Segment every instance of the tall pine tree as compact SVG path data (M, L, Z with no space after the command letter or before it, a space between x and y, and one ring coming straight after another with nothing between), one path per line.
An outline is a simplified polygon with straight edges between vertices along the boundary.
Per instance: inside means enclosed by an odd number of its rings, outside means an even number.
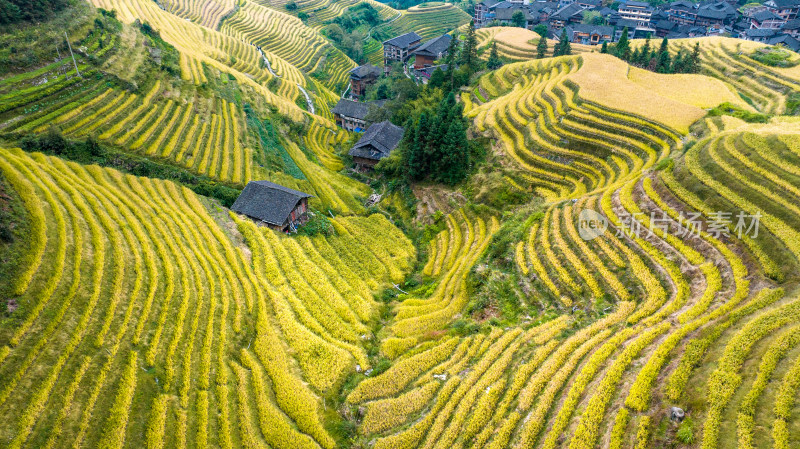
M460 64L467 67L472 71L476 70L478 65L477 48L477 40L474 21L470 21L469 27L467 33L464 44L461 51Z
M628 27L624 28L621 36L614 49L614 54L618 57L626 61L630 60L630 46L628 34Z
M689 59L689 63L687 63L687 71L690 73L696 73L700 71L700 46L699 42L697 42Z
M463 105L455 101L455 92L450 92L439 105L432 117L424 111L414 124L410 119L407 125L407 132L404 142L403 162L406 168L409 181L419 181L429 178L435 181L455 185L468 175L470 164L470 146L466 136L467 124L463 116Z
M650 35L648 35L644 45L639 56L639 60L637 62L641 65L645 67L648 65L651 58L652 57L651 52Z
M487 61L487 67L491 70L497 69L503 65L499 57L496 42L493 41L492 44L489 57Z
M569 55L571 54L571 46L567 34L566 29L562 29L562 32L560 36L559 41L554 50L554 56L558 56Z
M545 36L541 36L538 42L537 47L537 59L541 59L545 57L548 47L547 40Z
M658 56L658 61L656 67L656 71L659 73L670 73L672 69L672 64L671 57L669 53L669 47L668 40L665 36L660 46Z
M443 87L445 91L452 89L453 79L456 63L459 57L459 39L457 33L453 33L452 37L450 41L445 59L445 63L447 66L445 73Z

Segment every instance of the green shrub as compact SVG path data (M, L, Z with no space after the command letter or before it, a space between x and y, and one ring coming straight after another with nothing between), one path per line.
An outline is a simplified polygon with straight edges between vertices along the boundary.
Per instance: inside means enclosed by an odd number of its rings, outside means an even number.
M686 418L680 425L676 434L676 438L682 443L688 445L695 443L694 427L694 423L690 418Z
M765 114L747 111L740 107L727 102L725 102L710 110L708 115L713 117L716 116L729 115L740 119L750 123L765 123L769 120L770 116Z
M138 176L161 179L170 180L184 185L198 194L217 199L224 207L230 207L242 191L238 189L218 182L206 177L193 174L186 170L170 165L150 160L143 157L115 151L103 147L90 137L83 141L73 141L66 139L57 129L53 128L47 133L40 136L26 136L18 144L24 150L30 152L38 152L59 157L86 165L95 164L112 168Z
M792 52L787 49L775 46L770 47L760 48L750 55L753 59L763 64L774 67L788 68L796 66L800 61L800 59L793 57Z

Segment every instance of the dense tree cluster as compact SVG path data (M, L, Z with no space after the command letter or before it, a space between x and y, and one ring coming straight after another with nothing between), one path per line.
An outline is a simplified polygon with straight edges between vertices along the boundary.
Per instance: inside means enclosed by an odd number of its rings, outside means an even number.
M71 4L70 0L0 0L0 25L10 24L25 21L33 22L38 21L42 21L51 18L59 11Z
M526 26L526 22L524 14L521 10L519 10L514 12L511 19L513 26L523 28L527 27Z
M560 56L571 55L571 45L568 38L567 34L566 29L563 29L559 40L559 43L555 46L553 56ZM546 39L543 36L542 39Z
M350 32L361 25L375 26L381 22L378 11L373 6L368 3L359 3L358 5L348 8L345 13L335 18L332 22L339 25L345 30Z
M471 21L466 34L461 45L458 35L454 35L450 43L444 63L447 67L445 71L438 69L434 71L428 84L432 88L440 88L447 92L459 89L460 87L468 84L471 76L482 68L483 63L478 56L477 48L478 44L474 23L474 21ZM495 49L495 60L491 62L498 67L502 64Z
M363 47L364 39L368 29L382 23L377 10L371 5L367 3L361 3L357 5L349 8L345 12L345 13L329 22L326 27L322 29L323 34L331 40L337 48L341 50L350 58L359 63L364 62L364 54ZM302 19L300 16L303 12L297 15Z
M695 46L691 54L681 49L673 56L669 51L669 43L666 37L662 40L660 47L656 49L651 47L649 36L644 45L631 50L627 27L625 28L619 41L610 48L605 42L601 48L601 53L610 53L624 60L632 65L660 73L697 73L700 69L700 53L699 42Z
M399 155L394 161L396 170L398 161L408 179L412 181L430 180L453 185L465 179L469 172L471 164L470 157L470 145L466 133L468 126L463 116L463 105L455 101L455 94L451 91L435 110L424 110L418 117L409 119L405 125L405 133Z

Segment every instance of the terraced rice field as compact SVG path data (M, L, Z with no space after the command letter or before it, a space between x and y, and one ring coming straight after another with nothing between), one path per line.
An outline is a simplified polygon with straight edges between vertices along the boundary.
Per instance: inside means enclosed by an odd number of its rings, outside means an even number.
M800 446L800 304L797 275L800 258L800 123L794 117L774 117L766 124L749 124L731 117L706 117L704 108L749 97L761 112L784 112L787 96L798 91L792 71L765 68L712 39L703 52L710 77L642 74L606 56L587 54L510 64L487 74L460 96L475 131L495 140L495 155L524 174L517 187L542 199L535 214L506 226L506 216L470 204L449 214L420 261L413 243L383 215L362 215L369 187L337 172L344 166L333 150L349 138L322 114L311 116L295 105L297 91L280 84L274 93L264 87L272 79L246 40L264 38L264 53L285 80L315 88L321 105L331 102L330 91L297 65L317 57L291 46L314 36L280 30L288 38L272 44L265 24L296 20L245 1L219 32L207 27L217 12L184 8L180 15L201 14L191 23L144 1L112 0L123 19L146 18L181 50L184 78L203 85L221 73L253 92L272 92L264 101L304 125L302 138L280 142L298 173L263 173L255 164L246 134L249 118L234 100L198 95L177 96L165 77L137 90L118 87L81 59L82 79L65 60L31 73L0 80L0 117L4 133L41 133L54 124L73 139L93 135L110 146L175 163L223 182L240 183L258 176L314 194L311 207L327 210L334 233L290 237L252 223L169 181L154 180L13 149L0 149L0 181L11 189L29 219L28 249L8 288L17 309L0 324L0 439L5 447L217 447L332 448L358 445L377 448L669 448L688 430L694 448ZM542 312L501 326L489 318L479 330L463 326L476 290L471 277L487 269L489 248L510 243L503 262L522 293L517 300ZM608 227L594 239L582 236L586 211ZM422 282L405 293L398 289L419 262ZM668 418L671 405L685 409L688 419L679 425ZM758 214L761 223L756 235L737 221ZM405 16L449 10L447 5L409 11ZM117 51L114 45L96 44L93 51ZM377 302L389 291L398 296L388 304ZM353 427L345 441L337 427ZM719 60L740 69L720 69Z
M313 79L309 90L318 94L314 99L321 115L315 115L302 142L327 170L312 162L293 142L286 145L298 161L290 160L290 164L298 166L297 179L278 173L267 174L254 160L255 152L262 150L247 136L248 130L242 103L234 104L235 96L228 97L230 101L194 93L190 87L176 88L172 79L160 77L133 91L88 63L78 55L82 77L77 77L70 60L66 59L36 71L0 80L0 130L13 135L46 133L53 126L69 138L79 140L91 136L109 147L170 163L215 180L241 186L250 180L270 178L282 181L314 195L312 205L321 210L329 209L345 213L363 211L362 200L369 192L367 186L332 172L342 169L342 163L332 146L342 144L348 136L329 121L330 114L327 104L339 97ZM294 83L305 83L306 79L301 70L265 50L274 68L286 81L279 82L276 92L285 104L291 99L291 110L300 111L295 102L300 93ZM133 51L121 44L117 35L95 33L74 44L102 62L114 53ZM270 98L258 95L254 82L266 84L273 78L265 68L260 78L246 78L247 82L235 86L255 95L243 101L268 102ZM196 60L181 53L181 66L188 62L190 70L199 70L207 83L206 72L217 83L230 84L229 73L220 74L213 68L191 65ZM151 12L158 17L175 17L156 8ZM236 48L251 50L252 46L244 45ZM228 38L222 34L214 32L223 41ZM198 31L198 26L180 19ZM136 5L148 9L147 4Z
M702 67L702 73L717 78L731 85L733 89L750 100L754 107L761 112L773 114L781 114L785 111L787 96L800 90L800 73L796 67L787 69L767 66L756 61L749 56L764 45L754 42L718 37L704 39L681 39L670 41L670 52L676 52L682 48L687 54L693 51L696 43L700 43ZM636 45L642 45L643 41L631 41Z
M203 64L233 77L244 89L248 89L273 106L282 114L300 121L304 114L303 110L294 102L298 94L297 89L290 86L279 92L273 92L265 86L272 77L263 63L263 59L254 45L250 43L202 26L159 8L156 3L139 0L98 0L92 3L98 7L116 11L120 20L126 23L132 23L136 20L147 22L160 33L164 40L174 46L181 54L182 77L201 85L204 81ZM291 71L289 63L281 63L274 54L269 62L275 65L277 70L286 70L278 74L288 77Z
M571 57L508 65L481 78L478 88L471 96L464 95L466 116L473 117L477 130L493 132L499 138L503 148L512 162L525 170L527 179L536 192L550 199L573 198L608 187L620 181L638 176L641 170L650 167L660 158L666 156L679 139L679 133L654 121L639 117L603 104L584 100L582 89L569 78L579 71L580 58ZM488 97L484 103L480 99L484 94Z
M437 37L469 22L470 18L464 11L450 4L445 4L441 6L433 8L423 8L413 7L403 12L401 17L387 25L379 27L376 31L383 36L389 36L387 39L413 30L425 40Z
M577 202L554 202L530 228L528 237L516 245L517 271L536 291L528 299L549 302L564 311L556 319L466 336L445 336L410 349L422 333L430 333L435 311L443 303L435 293L429 301L410 296L396 306L392 335L383 342L382 353L395 361L390 369L374 379L363 380L346 398L362 412L359 430L379 448L446 447L660 447L668 436L670 405L686 408L695 425L692 430L697 447L793 447L797 442L797 368L800 357L797 323L800 318L800 298L778 286L782 274L796 279L797 250L793 248L799 215L792 210L797 188L795 169L800 128L783 122L770 125L745 125L700 141L671 169L621 178L596 194L582 195ZM447 228L431 241L425 274L439 280L437 291L453 285L450 277L481 231L469 226L468 216L460 211L447 218ZM735 219L723 233L713 219L712 206L747 212L764 211L760 236L738 238ZM608 231L588 242L579 236L577 210L590 209L608 219ZM564 334L578 318L573 312L588 309L598 300L608 304L597 321ZM628 216L635 215L646 232L633 234ZM685 236L680 230L693 228L693 212L701 212L699 227ZM416 318L421 311L432 316L422 320ZM530 75L518 72L518 79L530 79Z
M321 0L302 0L294 2L299 6L295 12L304 12L309 15L308 23L313 27L319 26L341 15L349 8L363 2L368 3L378 11L379 15L382 20L389 20L397 15L398 11L385 4L372 0L345 0L341 1ZM286 0L257 0L257 3L274 8L285 8Z
M800 355L797 326L800 310L796 283L798 213L794 209L800 179L796 171L800 131L795 120L777 118L765 126L720 118L709 121L717 128L661 172L646 169L681 146L681 134L660 122L623 112L626 104L617 100L615 109L582 100L583 86L569 82L577 68L576 58L561 59L509 66L484 77L473 93L461 95L478 130L492 130L503 141L502 150L531 174L531 184L552 200L515 247L516 270L533 291L527 300L551 305L564 312L556 319L462 337L446 336L408 350L420 338L407 328L430 334L432 328L416 326L415 311L435 306L412 295L396 306L392 335L383 342L382 353L395 361L391 369L376 378L363 381L346 399L360 409L360 431L379 448L430 447L659 447L676 437L669 421L669 405L686 408L694 424L690 429L697 447L792 447L798 443L797 368ZM463 211L448 217L446 229L430 242L424 274L449 284L451 261L460 259L472 230L465 227ZM589 210L608 221L607 232L587 241L580 236L578 211ZM572 326L575 310L590 310L598 301L607 304L596 321L564 336L563 330ZM738 236L738 214L762 213L760 234ZM597 135L594 145L621 141L614 148L631 148L627 155L590 151L582 142ZM714 211L733 211L731 222L719 224ZM578 120L590 120L591 134L581 135ZM636 223L645 231L639 234L632 232ZM543 145L550 157L540 157Z
M100 447L183 445L194 446L334 447L334 442L322 424L323 405L320 396L338 384L356 363L369 367L361 336L378 309L371 292L383 285L403 279L416 253L410 242L381 216L334 219L337 236L294 239L215 212L198 196L172 183L128 176L112 170L66 163L59 159L0 149L0 172L19 195L32 218L31 256L22 273L12 281L22 311L14 326L2 327L0 409L4 419L0 431L6 447L61 447L65 445ZM231 233L244 238L245 243L235 244Z
M348 71L357 65L331 44L317 31L307 26L296 17L267 8L251 2L246 2L222 24L220 31L237 39L251 43L260 47L271 54L279 57L281 61L308 74L317 73L326 74L325 85L337 92L346 85L349 76ZM291 82L306 84L302 78L290 77Z
M479 29L475 32L478 39L478 49L482 48L486 49L482 56L485 60L489 58L489 48L493 43L497 43L498 54L503 57L516 61L521 61L533 59L538 55L537 45L541 36L537 33L523 28L511 27L491 27ZM592 46L577 44L571 44L571 49L574 54L579 54L591 52L598 49ZM554 48L557 42L552 40L548 40L548 50L545 56L551 56Z
M166 0L160 3L169 12L179 16L187 18L192 21L209 28L216 29L220 24L223 17L233 12L237 4L236 0L211 0L207 1L193 0Z

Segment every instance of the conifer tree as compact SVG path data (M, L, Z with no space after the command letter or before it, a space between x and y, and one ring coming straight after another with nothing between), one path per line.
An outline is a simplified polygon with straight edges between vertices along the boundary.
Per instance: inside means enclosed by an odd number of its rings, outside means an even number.
M668 39L667 37L664 37L661 43L659 50L659 54L660 54L666 51L668 52L669 48Z
M516 10L512 15L511 21L512 21L513 26L523 28L525 28L526 24L525 16L522 10Z
M475 26L474 21L470 21L469 26L465 40L460 56L460 64L467 67L471 70L475 70L478 64L477 49L477 38L475 32Z
M650 35L648 35L645 42L644 46L643 46L640 54L640 58L638 62L643 66L647 66L652 56L651 53L651 46L650 39L651 41Z
M626 61L630 60L630 46L628 34L628 28L626 27L623 32L619 40L615 46L615 55L620 58Z
M631 55L631 59L630 63L633 64L642 64L642 54L639 48L637 48L639 47L635 48Z
M604 41L601 47L600 53L604 54L608 53L608 45L607 41Z
M671 59L670 55L668 51L661 51L658 56L658 61L656 67L656 71L659 73L670 73L671 65Z
M562 33L562 48L561 55L571 55L571 44L567 36L566 30L565 29Z
M554 56L558 56L569 55L571 54L571 46L568 39L566 29L563 29L561 34L559 38L559 42L556 46L554 50Z
M497 46L496 42L492 42L492 44L489 57L487 61L487 67L491 70L497 69L503 65L498 55Z
M541 59L545 57L548 47L547 40L545 36L541 36L538 42L537 47L537 59Z
M670 72L673 73L686 73L686 61L685 56L683 50L679 50L672 62L672 66Z
M700 46L699 42L697 42L689 59L689 63L687 65L687 72L692 73L696 73L700 71Z

